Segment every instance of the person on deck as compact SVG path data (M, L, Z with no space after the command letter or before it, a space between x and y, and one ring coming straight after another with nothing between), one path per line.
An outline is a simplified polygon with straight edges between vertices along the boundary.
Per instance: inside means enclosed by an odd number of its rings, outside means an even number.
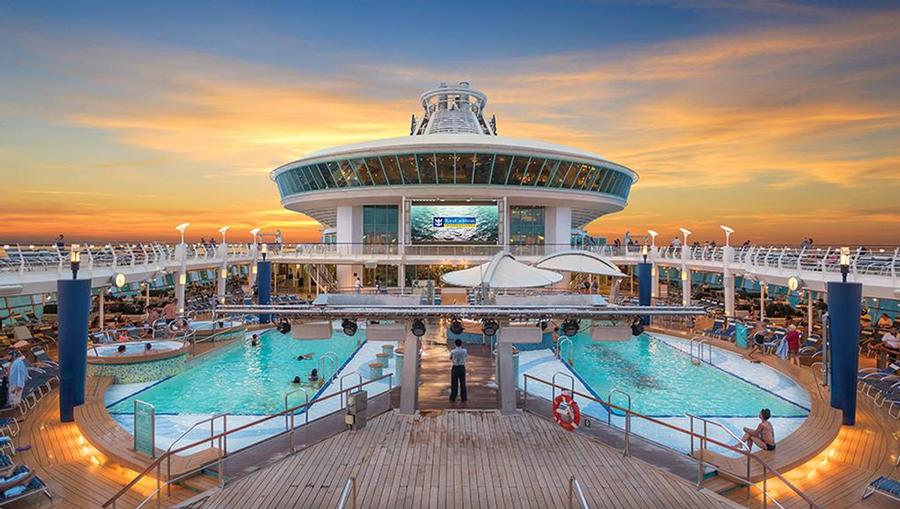
M458 339L454 341L456 347L450 352L451 368L451 393L449 398L451 402L455 402L458 394L463 402L467 401L466 372L465 364L467 357L467 350L462 347L462 341Z
M8 401L8 406L16 406L21 402L26 383L29 378L28 370L23 357L17 350L11 350L10 355L12 362L9 368L9 378Z
M754 444L762 450L772 451L776 448L774 429L770 421L771 413L768 408L764 408L759 412L760 423L755 429L743 428L744 434L741 440L751 449Z
M764 353L764 346L766 339L768 320L764 320L759 322L758 322L750 334L751 340L751 348L747 356L752 362L759 362L752 355L757 352Z
M789 362L798 366L800 365L799 354L801 335L794 324L788 326L788 331L785 335L784 340L787 342Z
M883 335L881 339L883 345L890 348L895 349L900 349L900 338L898 338L898 333L896 328L892 328Z

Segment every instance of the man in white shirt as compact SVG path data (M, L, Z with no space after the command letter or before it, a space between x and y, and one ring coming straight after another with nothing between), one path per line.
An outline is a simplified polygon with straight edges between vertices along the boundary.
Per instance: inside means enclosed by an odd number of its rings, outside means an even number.
M882 344L890 348L896 349L900 349L900 338L897 337L897 329L891 329L883 335L882 340Z
M25 386L27 381L30 377L22 355L18 351L12 350L10 355L13 360L9 369L9 384L7 405L12 406L16 406L22 401Z
M451 351L450 355L451 365L451 387L450 402L456 401L458 392L463 402L467 401L467 391L465 378L466 374L465 365L467 357L467 350L462 347L462 341L458 339L454 341L456 347Z
M355 279L354 283L355 293L359 294L361 291L362 285L361 280L358 275L355 272L354 275Z

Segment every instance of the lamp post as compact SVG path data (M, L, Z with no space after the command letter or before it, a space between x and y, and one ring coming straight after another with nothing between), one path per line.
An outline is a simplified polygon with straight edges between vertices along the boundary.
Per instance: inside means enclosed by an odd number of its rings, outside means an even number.
M655 243L655 240L659 233L654 230L648 228L648 233L651 238L651 248L650 246L652 264L651 265L651 298L655 299L659 297L659 277L657 267L655 263L658 253L658 249Z
M186 260L187 256L185 240L185 231L190 225L189 221L178 225L175 229L180 232L181 242L178 247L177 252L180 258L179 261L180 263L177 275L175 288L176 292L177 310L178 314L183 314L185 307L185 288L187 279L186 275L187 269L187 264Z
M683 305L688 306L691 302L691 275L687 267L687 261L689 249L688 244L688 237L693 233L684 227L679 229L682 234L684 239L681 252L682 260L681 272Z
M267 245L268 244L264 243L261 246L260 251L262 258L263 261L266 261L267 254L268 248L267 250Z
M723 225L719 225L725 234L725 246L723 249L723 286L725 306L725 313L727 318L731 318L734 316L735 298L734 278L730 268L730 263L733 257L733 249L730 245L730 237L734 232L733 228Z
M733 234L735 230L729 227L724 225L720 225L720 228L725 232L726 238L725 246L730 248L730 238L731 234Z
M185 239L184 237L185 231L190 225L189 221L178 225L175 229L180 232L181 240L180 244L184 245L185 243Z
M850 247L840 247L840 257L839 261L840 265L840 269L842 277L842 282L846 283L848 278L850 263Z
M226 240L226 234L230 227L231 226L225 225L218 230L222 237L222 242L220 247L222 255L222 259L220 268L218 272L217 285L217 299L220 304L224 304L227 285L227 279L228 271L227 258L228 250Z
M651 238L651 245L652 247L656 247L655 240L659 233L651 229L647 231Z
M253 244L256 245L258 241L257 239L258 235L261 230L262 229L257 227L250 230L250 232L253 237Z
M80 267L80 246L77 244L72 244L70 252L70 266L72 273L72 279L77 279L77 274Z
M840 265L842 281L828 282L826 286L828 310L828 341L831 378L831 406L842 410L843 416L842 422L846 425L855 425L856 399L856 389L859 355L860 321L862 294L862 283L847 282L851 262L849 247L840 247Z

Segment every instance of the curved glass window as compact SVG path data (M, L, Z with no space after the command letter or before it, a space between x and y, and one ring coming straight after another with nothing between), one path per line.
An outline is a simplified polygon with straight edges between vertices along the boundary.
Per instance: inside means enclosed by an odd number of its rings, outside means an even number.
M417 153L379 156L331 161L292 168L282 172L274 179L282 197L306 192L339 188L421 184L534 186L588 191L613 195L626 199L630 192L632 180L628 174L611 168L570 161L518 155L483 153Z

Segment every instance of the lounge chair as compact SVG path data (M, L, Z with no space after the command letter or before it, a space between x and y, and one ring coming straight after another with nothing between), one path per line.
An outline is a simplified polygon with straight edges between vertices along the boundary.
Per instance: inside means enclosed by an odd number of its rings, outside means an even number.
M39 347L35 347L30 350L38 363L58 367L58 363L52 360L43 348Z
M35 494L42 493L52 500L52 494L46 484L35 474L31 481L26 486L19 486L9 489L4 493L0 493L0 506L4 506L13 502L30 496ZM0 453L0 465L4 466L8 466L13 464L9 456ZM29 470L26 466L21 466L15 470L14 475L19 475Z
M896 501L900 501L900 481L895 480L884 476L882 476L870 482L864 493L862 498L865 499L876 493L880 494Z

